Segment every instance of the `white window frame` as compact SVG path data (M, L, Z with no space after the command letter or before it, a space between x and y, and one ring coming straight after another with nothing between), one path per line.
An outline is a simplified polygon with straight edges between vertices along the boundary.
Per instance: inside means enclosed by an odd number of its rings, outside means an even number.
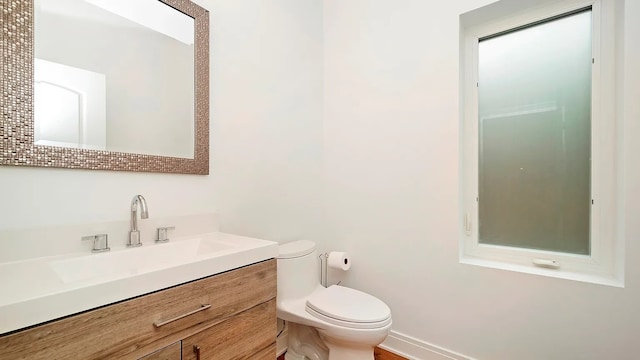
M549 2L541 0L541 6L500 15L495 19L468 27L461 26L461 120L460 237L460 263L470 264L615 286L624 286L624 270L623 245L618 227L619 198L617 182L618 144L615 91L616 87L616 0L578 0ZM480 244L478 240L478 123L478 43L481 38L578 10L587 7L592 7L592 40L593 64L592 71L591 166L591 191L592 201L590 225L591 255L581 255L496 245Z

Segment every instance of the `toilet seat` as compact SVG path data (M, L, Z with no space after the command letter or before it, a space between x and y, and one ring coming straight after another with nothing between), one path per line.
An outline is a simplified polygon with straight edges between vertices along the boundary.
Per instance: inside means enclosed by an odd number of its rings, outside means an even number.
M385 303L373 296L357 290L337 285L334 285L327 288L320 288L312 293L307 299L305 308L308 313L317 318L332 324L349 328L362 329L373 329L383 327L391 323L391 312L389 308Z

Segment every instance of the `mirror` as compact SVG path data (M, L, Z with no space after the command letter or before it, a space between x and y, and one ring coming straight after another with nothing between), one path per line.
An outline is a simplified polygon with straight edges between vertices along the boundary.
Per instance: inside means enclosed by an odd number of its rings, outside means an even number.
M156 0L34 0L34 141L36 145L60 146L189 158L193 158L194 104L194 19Z
M15 0L16 5L3 13L3 27L12 31L1 40L11 56L3 58L3 73L8 75L2 85L5 94L2 98L3 119L0 140L0 164L114 170L208 174L208 101L208 11L187 0Z

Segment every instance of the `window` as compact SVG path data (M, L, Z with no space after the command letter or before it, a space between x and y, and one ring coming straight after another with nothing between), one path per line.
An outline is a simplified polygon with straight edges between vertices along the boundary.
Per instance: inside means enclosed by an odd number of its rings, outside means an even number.
M461 262L615 285L621 285L619 261L621 251L616 235L615 138L615 110L613 98L615 91L615 48L602 44L615 42L615 14L613 2L608 1L605 9L598 0L579 3L558 2L497 21L464 28L461 75L463 80L461 203Z

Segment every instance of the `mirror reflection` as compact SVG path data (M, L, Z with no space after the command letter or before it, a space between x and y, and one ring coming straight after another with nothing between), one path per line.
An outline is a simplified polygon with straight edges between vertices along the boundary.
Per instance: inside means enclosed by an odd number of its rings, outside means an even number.
M34 0L34 126L35 144L53 146L103 150L194 159L194 19L157 0Z

